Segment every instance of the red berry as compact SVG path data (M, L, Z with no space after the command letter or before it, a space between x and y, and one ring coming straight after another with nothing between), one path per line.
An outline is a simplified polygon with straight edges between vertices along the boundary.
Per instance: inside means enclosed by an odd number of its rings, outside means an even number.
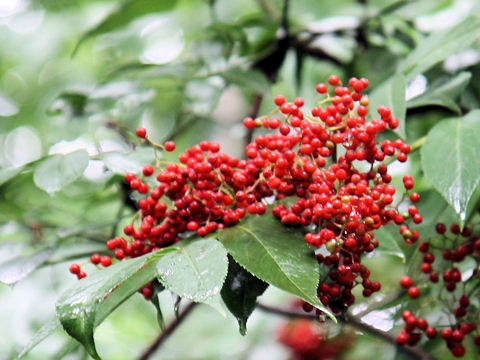
M340 83L340 79L339 77L335 75L331 75L330 77L329 75L328 81L330 85L335 86L339 84Z
M433 327L427 327L427 329L425 331L426 336L430 339L434 338L436 336L437 332L435 328Z
M327 85L323 83L320 83L316 85L316 91L321 94L323 94L327 93L328 89Z
M402 276L400 280L400 284L403 288L407 289L411 287L413 284L413 280L408 276Z
M420 295L420 291L417 287L413 286L408 289L408 295L413 299L415 299L419 297Z
M96 265L100 263L101 259L101 255L99 254L93 254L92 256L91 254L90 260L92 263Z
M286 100L284 96L282 95L277 95L276 97L275 95L274 101L277 106L280 106L284 104Z
M150 177L149 176L153 175L154 171L154 167L152 165L148 164L144 166L143 171L144 176Z
M410 194L410 200L415 203L419 201L420 199L420 195L421 194L414 192Z
M171 152L175 150L176 146L175 142L171 141L166 141L168 142L165 142L164 146L166 151Z
M143 127L138 127L136 130L136 135L140 138L145 138L147 134L147 132L145 128Z
M81 269L80 265L79 265L75 263L74 263L70 265L69 270L72 274L78 274L81 270Z
M105 267L107 267L111 265L112 264L112 260L110 256L102 256L101 259L101 264Z

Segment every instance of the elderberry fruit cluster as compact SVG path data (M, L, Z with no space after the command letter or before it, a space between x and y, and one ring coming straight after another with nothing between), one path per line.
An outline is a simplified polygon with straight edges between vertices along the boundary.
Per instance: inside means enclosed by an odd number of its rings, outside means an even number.
M392 177L388 172L388 164L393 160L406 161L411 148L402 139L379 141L378 134L388 129L398 128L399 121L387 106L380 106L369 121L369 98L363 94L369 83L367 79L351 78L345 86L336 75L331 75L327 82L316 85L319 100L310 111L305 111L303 97L289 103L281 94L274 98L274 108L267 115L256 118L248 117L243 122L248 129L263 127L271 132L256 137L245 149L246 159L241 160L222 152L218 143L203 141L180 154L178 163L165 163L157 159L154 165L146 164L141 174L127 173L125 179L133 191L139 193L142 199L138 201L139 214L124 229L124 236L111 239L106 243L116 259L136 257L173 244L192 232L204 236L235 224L248 214L261 215L267 213L267 204L273 204L272 214L286 226L296 226L308 229L305 241L315 247L318 261L327 270L327 275L319 281L318 298L336 314L344 311L356 301L351 289L360 284L366 297L381 289L380 283L369 279L371 271L361 263L362 256L378 247L380 239L375 238L374 231L390 223L397 224L405 242L414 243L418 238L418 232L409 228L410 223L419 223L423 220L415 205L421 196L412 191L414 183L410 175L404 176L404 188L399 195L391 183ZM139 127L136 132L138 137L152 145L155 150L173 151L176 143L157 144L149 138L146 129ZM398 206L403 201L410 205L407 214L400 213ZM292 206L276 202L287 197L294 199ZM141 289L147 298L152 292Z
M410 310L405 310L403 314L405 325L396 339L399 344L416 345L421 339L422 331L428 339L434 338L439 333L446 343L447 347L455 357L462 357L466 352L464 341L471 336L479 354L480 354L480 334L477 328L477 324L479 320L478 304L478 298L480 294L480 276L478 264L480 263L480 233L474 231L469 227L465 227L462 231L458 223L452 223L447 232L447 225L438 222L436 229L438 236L430 240L419 243L418 249L422 256L420 271L430 284L430 290L438 292L435 305L429 308L436 309L437 315L440 310L443 315L435 320L435 325L428 326L426 319L416 318ZM420 296L420 288L415 286L412 278L404 275L400 280L400 285L408 291L409 296L414 299ZM472 261L475 265L473 271L461 271L462 262Z

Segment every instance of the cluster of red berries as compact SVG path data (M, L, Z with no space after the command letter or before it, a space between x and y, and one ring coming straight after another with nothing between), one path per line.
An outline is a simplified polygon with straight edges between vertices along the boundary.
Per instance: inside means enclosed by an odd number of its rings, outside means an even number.
M454 356L461 357L467 352L463 342L467 335L472 334L478 352L480 355L480 335L477 331L478 313L477 307L471 305L471 299L478 297L480 290L478 286L479 274L478 266L470 273L462 273L457 264L469 259L473 259L477 265L480 261L480 236L474 233L470 227L465 227L462 231L458 223L451 224L448 233L446 224L440 223L435 226L439 236L427 241L419 243L418 248L423 256L420 271L427 276L431 286L435 286L440 293L439 298L439 305L445 316L437 320L438 326L444 329L439 334L445 341L448 348ZM415 328L415 318L411 312L406 310L403 317L406 323L405 327L397 337L397 341L401 344L407 344L414 345L420 341L420 333L413 332ZM420 290L413 285L413 280L407 276L403 276L400 280L400 285L408 290L410 297L414 299L420 297ZM424 330L428 338L434 338L438 332L435 327L420 327L417 323L416 327Z
M219 144L204 140L179 155L180 164L157 161L154 166L146 164L141 175L129 173L124 177L132 190L143 196L138 202L139 212L130 225L124 227L125 237L117 237L108 241L107 246L117 259L139 256L173 244L190 231L202 236L236 223L248 213L262 215L267 211L267 204L288 197L296 197L295 203L289 207L284 204L273 207L273 213L285 226L302 226L309 229L305 241L317 248L317 260L329 270L318 289L319 299L335 313L341 312L354 303L353 287L360 283L363 287L363 295L368 296L380 290L380 283L369 280L370 272L361 262L362 255L372 251L380 244L373 231L389 223L397 224L405 241L412 243L418 239L418 233L407 226L409 222L419 223L423 220L415 205L410 205L408 214L401 214L394 198L397 190L391 183L392 177L388 172L387 163L392 160L406 161L411 147L401 140L379 142L376 135L388 128L395 129L399 123L386 105L378 108L378 118L367 121L369 98L361 93L368 87L368 79L351 78L345 87L337 76L330 76L327 84L317 84L317 91L322 97L309 113L303 113L304 100L297 97L291 104L280 94L273 99L276 106L267 116L243 119L247 128L262 127L276 132L258 136L246 148L247 160L241 160L220 152ZM173 152L176 143L156 144L149 138L146 130L141 127L136 130L137 136L159 149ZM408 199L413 204L421 197L416 193L409 193L415 184L409 175L404 177L405 190L400 202Z

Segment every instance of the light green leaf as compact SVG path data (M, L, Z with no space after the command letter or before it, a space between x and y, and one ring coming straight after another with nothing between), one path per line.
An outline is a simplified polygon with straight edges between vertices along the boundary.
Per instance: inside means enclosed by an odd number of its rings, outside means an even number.
M315 258L313 248L305 243L302 232L297 228L289 228L284 226L270 214L262 216L249 216L237 225L219 231L218 236L227 250L237 262L249 272L264 281L303 299L323 311L334 319L334 317L328 309L324 307L317 297L317 289L320 275L319 266Z
M374 89L370 96L370 101L372 112L371 117L379 117L376 111L380 105L388 106L392 112L392 116L399 118L399 124L398 128L394 130L401 138L405 138L406 97L406 81L404 75L401 73L396 73Z
M421 150L422 165L427 178L453 208L458 215L463 226L471 211L471 202L480 182L480 158L478 154L478 135L480 131L480 110L475 110L462 117L443 120L431 129Z
M156 276L156 259L176 249L166 248L153 253L147 254L138 258L122 261L100 271L94 273L81 280L57 299L56 307L57 315L64 329L73 337L81 343L93 358L100 359L95 347L93 332L96 327L113 311L124 301Z
M141 171L142 167L141 163L132 159L128 158L128 157L121 153L115 152L111 152L113 153L106 154L103 159L104 163L107 168L114 173L124 175L128 172L138 173Z
M89 158L88 153L82 149L65 155L61 154L52 155L38 165L34 171L34 181L37 186L51 194L53 194L80 177L88 166Z
M412 79L417 75L429 69L433 66L442 61L452 54L458 53L470 47L476 41L480 39L480 16L476 14L472 14L454 27L432 33L431 35L425 38L405 60L401 65L399 70Z
M408 101L407 105L408 109L434 105L448 108L454 112L461 113L461 110L457 104L456 101L470 81L472 74L469 72L462 72L447 81L442 78L437 81L428 89L422 94Z
M215 295L219 294L226 276L228 267L227 252L220 242L214 239L202 239L184 240L176 245L177 251L167 255L158 261L157 266L159 281L169 290L183 298L198 302L206 302L207 299Z
M34 335L17 356L14 360L19 360L24 358L32 349L44 340L55 332L60 326L59 320L55 317L46 322Z
M14 284L27 276L45 262L52 256L55 250L50 248L35 253L31 255L27 256L19 256L8 260L0 264L0 282L10 285Z
M97 36L123 27L127 25L132 21L142 16L152 13L158 13L168 11L174 8L177 2L176 0L126 0L118 8L111 13L96 26L82 35L73 52L74 55L83 42L89 38Z
M396 226L392 225L388 225L380 228L374 231L375 237L379 242L379 247L375 250L379 252L379 253L392 255L400 258L405 262L405 255L399 246L398 241L401 241L401 237Z

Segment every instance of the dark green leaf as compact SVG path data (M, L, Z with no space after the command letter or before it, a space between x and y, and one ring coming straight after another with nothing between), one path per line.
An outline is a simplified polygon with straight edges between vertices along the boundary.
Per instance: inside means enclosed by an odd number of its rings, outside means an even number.
M393 131L401 137L405 138L406 97L406 87L405 78L402 73L396 73L374 89L374 90L370 95L370 107L372 112L371 116L378 117L377 108L381 105L387 106L392 110L392 115L399 119L399 127Z
M81 280L59 298L56 305L57 315L65 330L82 344L91 356L96 359L100 359L95 347L93 335L94 328L99 325L102 321L124 301L156 276L156 259L176 249L166 248L151 254L147 254L138 258L122 261L103 270L94 273Z
M16 257L0 264L0 282L11 285L23 279L49 259L55 251L52 249L46 249L28 256L22 256Z
M227 274L228 266L227 253L222 244L214 239L201 239L185 240L175 245L177 249L174 253L168 254L157 262L157 269L160 282L169 290L183 298L198 302L204 302L209 298L220 293L224 281Z
M88 165L89 159L88 153L82 149L65 155L61 154L52 155L38 165L34 171L34 181L36 186L46 191L51 194L53 194L74 181L81 176Z
M165 321L162 310L161 309L159 298L160 293L165 289L164 286L157 281L155 281L157 280L153 281L153 296L151 299L151 301L155 308L157 312L157 321L161 330L161 331L165 331Z
M247 331L246 325L249 317L256 307L256 299L265 291L268 286L269 285L251 274L238 264L233 258L229 257L228 273L221 291L222 298L227 307L236 318L239 324L240 334L245 335Z
M47 322L36 332L32 338L16 357L15 360L19 360L24 358L32 349L44 340L51 335L60 327L60 323L56 317Z
M375 236L379 242L379 246L376 250L380 253L388 254L396 256L400 258L405 262L405 255L399 246L398 241L402 241L397 227L392 225L387 225L380 228L374 231Z
M409 108L415 108L434 105L444 107L461 114L461 110L456 101L470 81L472 74L469 72L462 72L446 81L444 79L440 79L437 81L428 89L422 94L408 101L407 106Z
M85 40L91 37L94 37L118 29L127 25L132 21L142 16L152 13L164 12L173 9L177 2L176 0L129 0L123 2L118 8L111 13L96 26L85 33L78 42L73 52L74 55L78 49Z
M81 93L69 92L65 92L60 95L54 102L48 111L48 114L52 115L56 115L62 113L66 113L73 117L78 117L84 115L85 109L88 99L88 95Z
M250 216L235 226L219 231L218 236L228 251L237 262L248 271L260 279L303 299L334 318L330 311L321 304L317 297L317 290L319 279L319 266L314 255L313 248L305 243L302 232L297 228L289 228L284 226L270 214L262 216Z
M474 14L465 19L461 22L453 27L440 31L434 32L429 36L423 40L421 44L407 57L400 67L400 70L411 79L417 75L431 68L431 67L444 60L451 55L463 51L469 47L480 38L480 15Z
M447 119L440 122L429 132L426 141L421 150L422 165L427 178L453 208L458 215L463 226L469 215L471 200L480 183L480 158L477 151L478 137L480 130L480 110L475 110L462 117Z

